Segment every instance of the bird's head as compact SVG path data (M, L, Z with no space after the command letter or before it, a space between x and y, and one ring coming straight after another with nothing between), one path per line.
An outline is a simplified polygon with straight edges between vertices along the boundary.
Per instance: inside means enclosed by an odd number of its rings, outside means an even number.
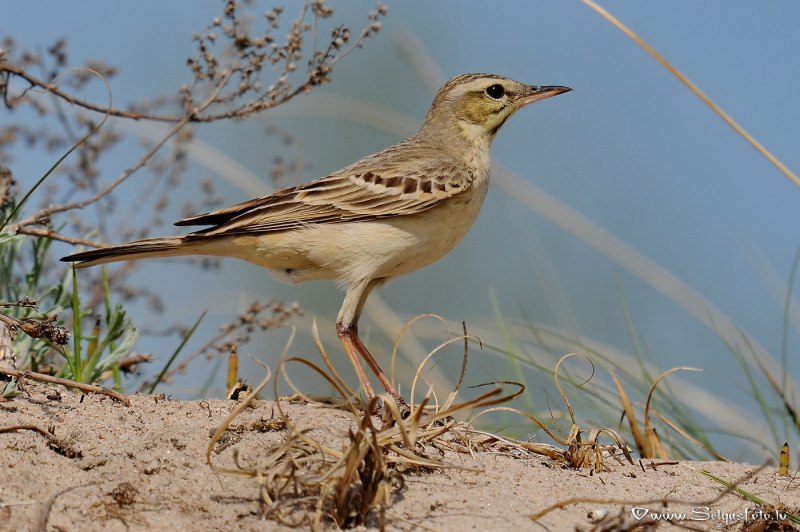
M423 129L439 130L443 133L455 124L457 133L472 141L491 141L499 129L511 115L521 108L531 103L570 91L569 87L527 85L501 76L486 74L464 74L451 79L439 90L427 115Z

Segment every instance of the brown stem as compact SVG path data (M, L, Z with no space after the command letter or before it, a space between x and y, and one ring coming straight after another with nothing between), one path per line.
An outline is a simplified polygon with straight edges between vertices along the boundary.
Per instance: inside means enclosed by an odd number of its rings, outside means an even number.
M93 111L111 116L136 120L146 120L162 122L182 123L186 122L199 123L207 123L225 119L238 118L275 107L290 100L299 94L306 92L314 84L311 76L290 93L278 99L267 102L263 101L264 96L234 109L222 113L205 115L199 114L207 105L187 116L172 115L168 114L161 115L141 113L102 106L76 97L59 89L55 84L46 82L31 75L23 69L9 64L0 64L0 73L5 72L19 77L25 80L33 86L43 89L63 100L88 110ZM228 76L220 83L220 87L226 84ZM219 91L215 90L215 98L219 95Z
M50 230L38 229L30 227L16 227L18 234L24 234L46 238L65 242L77 245L83 245L98 248L103 247L107 244L90 240L63 235Z
M35 432L43 436L48 442L49 446L57 452L69 458L81 458L83 454L79 451L74 449L68 444L49 432L34 425L14 425L16 426L0 427L0 433L20 431L21 430L27 430Z
M226 84L231 74L229 70L221 76L219 84L210 96L198 107L185 116L155 145L135 164L126 170L113 182L95 195L80 201L49 207L23 220L11 227L12 232L18 231L20 227L37 223L42 219L54 214L74 209L81 209L98 201L109 194L129 177L144 166L155 154L195 116L214 102Z
M28 379L52 384L56 384L72 388L76 388L89 393L95 393L108 396L117 401L122 403L126 406L131 407L130 399L124 395L110 389L98 386L87 384L43 374L27 371L19 371L6 368L0 368L0 375L5 375L19 379Z

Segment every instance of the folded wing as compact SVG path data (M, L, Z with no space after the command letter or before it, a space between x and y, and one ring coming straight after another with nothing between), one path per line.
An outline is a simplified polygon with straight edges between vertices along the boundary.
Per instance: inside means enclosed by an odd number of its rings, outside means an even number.
M332 175L304 185L279 191L268 196L241 203L224 209L180 220L176 225L210 225L214 226L189 234L187 238L271 232L280 231L301 227L309 224L359 221L414 214L423 212L439 202L461 193L470 186L473 177L467 172L458 173L456 166L437 173L419 172L426 175L403 174L398 170L386 169L380 174L374 171L354 171Z

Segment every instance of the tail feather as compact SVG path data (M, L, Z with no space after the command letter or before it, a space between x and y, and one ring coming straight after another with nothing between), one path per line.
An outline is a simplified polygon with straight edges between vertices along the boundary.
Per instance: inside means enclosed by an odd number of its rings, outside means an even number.
M61 258L62 262L74 262L78 268L82 268L104 263L151 258L176 256L197 253L197 246L186 242L182 237L165 237L163 238L152 238L133 242L125 244L81 252Z

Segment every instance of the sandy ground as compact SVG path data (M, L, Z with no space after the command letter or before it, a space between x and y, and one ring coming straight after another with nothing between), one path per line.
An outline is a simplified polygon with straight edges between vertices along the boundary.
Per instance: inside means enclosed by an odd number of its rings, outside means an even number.
M0 428L28 424L51 432L69 447L65 454L52 448L45 436L30 430L0 431L0 530L271 530L283 528L261 516L257 482L213 473L204 459L211 433L234 407L234 401L172 401L134 395L130 408L101 395L81 396L35 384L26 384L28 394L0 404ZM702 468L731 481L748 477L740 486L767 501L797 511L800 506L800 481L777 477L775 468L712 462L651 466L647 464L621 465L609 459L611 471L599 473L570 469L541 456L480 451L474 454L447 453L438 459L472 469L443 469L405 474L405 487L393 493L387 513L387 528L399 530L558 530L591 529L603 515L607 530L629 529L650 522L669 527L682 520L676 513L685 513L683 524L700 530L728 525L728 529L741 530L746 515L762 521L773 508L761 508L728 492L691 468ZM242 462L257 463L273 444L285 438L285 429L265 429L258 421L273 418L272 402L259 400L234 422L243 428L214 459L230 466L235 448ZM293 422L329 439L343 438L350 423L346 413L289 401L284 406ZM571 496L622 500L625 504L598 502L570 504L533 522L529 516ZM651 499L669 499L669 503L641 502ZM673 524L661 520L673 516ZM377 527L375 518L368 525Z

